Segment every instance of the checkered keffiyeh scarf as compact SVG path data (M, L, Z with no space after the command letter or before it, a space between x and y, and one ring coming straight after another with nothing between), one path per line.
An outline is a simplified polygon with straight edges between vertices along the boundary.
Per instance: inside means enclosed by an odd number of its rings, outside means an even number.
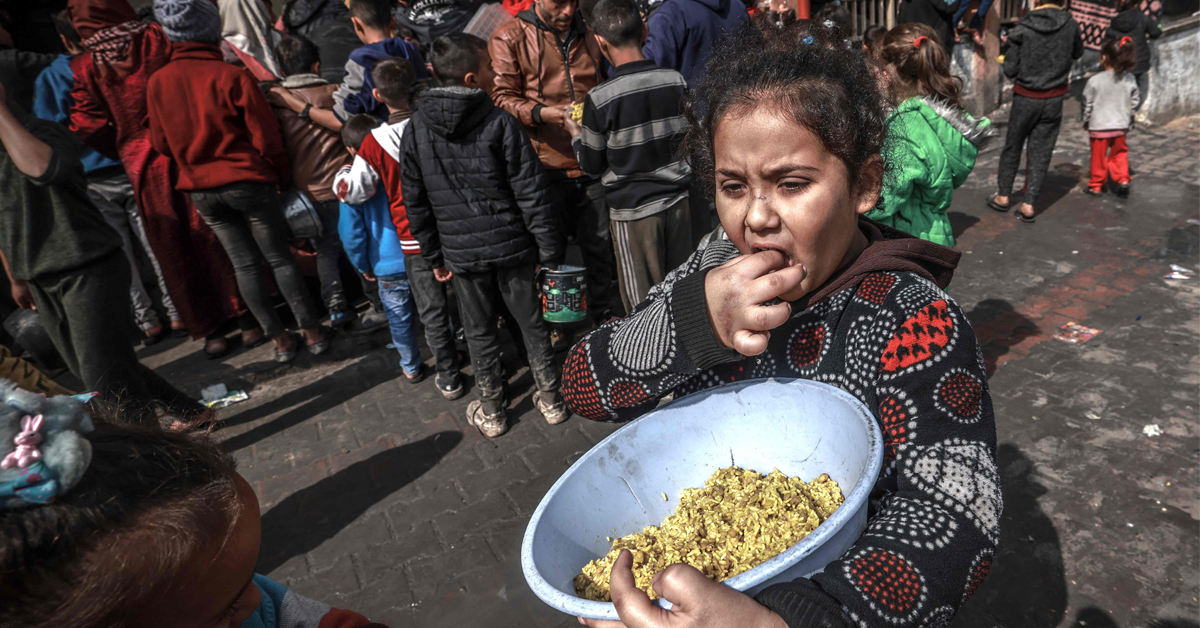
M148 24L137 21L130 21L99 30L89 38L82 40L83 47L92 53L94 58L99 62L105 64L114 64L123 61L127 55L133 38L148 28Z

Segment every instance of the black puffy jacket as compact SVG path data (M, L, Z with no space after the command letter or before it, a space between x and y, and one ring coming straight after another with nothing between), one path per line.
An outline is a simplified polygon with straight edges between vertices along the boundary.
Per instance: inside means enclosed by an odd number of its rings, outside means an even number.
M340 84L343 78L345 65L351 52L362 45L354 31L349 12L342 0L293 0L285 6L282 16L283 23L289 33L298 33L316 44L320 52L321 70L321 77L331 83Z
M1140 74L1149 70L1151 65L1151 50L1147 39L1156 39L1164 33L1161 24L1154 18L1143 13L1138 6L1120 13L1112 19L1105 35L1106 39L1130 36L1136 48L1137 58L1133 74ZM1147 95L1142 93L1141 97L1145 99Z
M565 254L565 243L552 214L552 197L545 171L519 121L507 112L494 106L489 96L481 90L456 87L430 89L420 97L416 114L411 120L401 142L401 186L411 232L421 245L422 254L435 267L446 267L453 272L479 272L536 263L557 264Z

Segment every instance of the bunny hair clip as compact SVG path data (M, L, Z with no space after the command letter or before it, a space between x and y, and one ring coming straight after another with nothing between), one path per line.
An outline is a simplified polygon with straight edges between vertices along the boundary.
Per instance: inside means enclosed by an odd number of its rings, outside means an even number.
M93 430L93 423L84 404L92 395L46 397L19 388L9 381L0 379L0 510L49 503L77 485L91 460L91 444L83 435Z

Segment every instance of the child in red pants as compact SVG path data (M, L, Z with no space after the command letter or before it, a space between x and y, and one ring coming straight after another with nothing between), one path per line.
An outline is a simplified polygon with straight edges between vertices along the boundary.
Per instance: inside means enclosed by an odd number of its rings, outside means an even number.
M1136 48L1130 36L1106 41L1101 48L1101 64L1105 71L1092 77L1086 85L1084 91L1085 105L1083 114L1084 126L1089 132L1091 143L1091 175L1087 193L1098 196L1109 177L1117 184L1117 195L1123 199L1129 195L1129 171L1126 135L1141 97L1134 77L1130 71L1136 66Z

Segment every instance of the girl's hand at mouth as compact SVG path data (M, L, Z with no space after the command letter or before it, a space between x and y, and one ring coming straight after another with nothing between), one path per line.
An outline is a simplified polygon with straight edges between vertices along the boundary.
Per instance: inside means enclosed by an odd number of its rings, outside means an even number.
M800 264L789 265L788 256L777 250L763 250L752 254L741 256L709 271L705 279L705 292L710 322L718 340L722 345L747 356L761 354L767 347L771 330L787 321L791 313L790 303L785 302L769 305L762 304L797 288L806 276L806 269Z

